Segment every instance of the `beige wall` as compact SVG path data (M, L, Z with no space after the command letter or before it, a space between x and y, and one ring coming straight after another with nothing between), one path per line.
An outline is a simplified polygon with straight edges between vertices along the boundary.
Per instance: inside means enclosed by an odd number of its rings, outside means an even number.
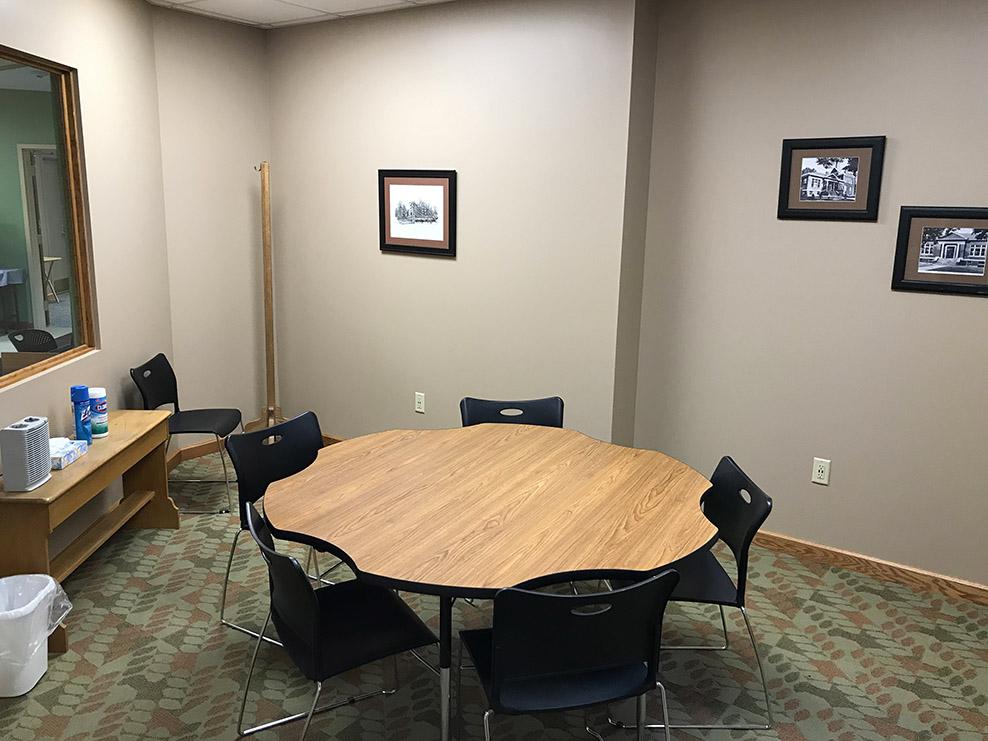
M261 300L259 179L253 168L270 154L269 106L265 33L261 30L155 7L152 11L160 120L171 305L173 350L171 358L178 378L183 407L226 406L242 409L246 421L256 418L262 403L264 349Z
M988 584L983 531L988 518L988 459L983 452L988 395L981 387L987 363L988 305L980 298L892 292L889 288L899 205L981 205L988 201L988 169L983 167L988 100L983 60L988 57L988 4L974 0L943 2L801 2L770 0L752 3L700 0L665 5L661 18L637 416L636 444L668 451L707 472L728 452L776 499L768 529ZM889 135L879 223L778 222L775 217L782 138L877 134ZM834 459L829 488L808 483L813 455Z
M160 147L150 11L146 4L124 0L88 0L84 2L37 1L4 4L0 12L0 43L78 68L92 230L94 266L99 304L100 350L42 375L0 390L0 420L4 423L28 414L48 415L53 434L67 434L72 426L67 392L71 384L106 385L112 407L123 406L132 386L127 369L160 350L171 351L168 273L165 248Z
M567 401L567 425L607 440L611 427L634 11L633 2L541 1L463 2L273 31L270 45L273 124L273 181L280 380L286 414L314 408L327 431L349 436L387 428L458 426L458 401L464 394L515 399L560 393ZM458 170L458 256L454 261L378 252L377 171L380 167ZM426 392L428 415L413 413L413 392Z

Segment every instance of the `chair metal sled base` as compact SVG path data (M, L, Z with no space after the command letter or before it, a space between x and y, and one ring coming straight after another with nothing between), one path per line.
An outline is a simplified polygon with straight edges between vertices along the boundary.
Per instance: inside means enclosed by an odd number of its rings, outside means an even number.
M773 720L771 708L771 701L763 668L754 634L745 607L739 608L744 619L752 646L758 668L765 700L767 723L755 724L649 724L644 727L650 729L718 730L770 730L773 726ZM617 728L634 730L638 726L614 719L613 715L608 715L608 723ZM723 650L723 648L706 646L693 647L677 646L668 649L685 650L689 648L696 650ZM721 615L725 638L724 649L728 643L726 623L722 606Z
M303 729L303 739L313 716L342 707L354 704L373 697L392 695L398 690L394 689L378 690L354 696L325 705L316 707L322 688L322 683L316 683L316 690L312 708L308 712L298 713L265 723L249 729L238 729L238 737L245 737L306 718L306 723Z
M298 713L261 724L247 729L243 729L243 719L249 690L249 686L260 648L266 637L265 633L271 621L271 612L269 611L254 649L243 694L243 698L237 725L238 737L246 737L273 728L304 719L305 721L299 741L304 740L314 715L356 703L374 697L392 695L399 689L397 655L393 656L394 678L394 688L378 690L354 696L317 707L323 686L323 682L316 681L314 697L309 712Z
M231 483L238 483L230 480L226 461L225 446L225 439L215 434L218 450L223 469L225 479L188 479L168 478L168 484L200 483L215 484L221 483L225 485L227 500L227 507L219 510L180 510L180 514L194 515L205 514L228 514L233 511L231 488ZM169 435L166 451L170 445L171 435ZM240 429L243 430L243 424Z

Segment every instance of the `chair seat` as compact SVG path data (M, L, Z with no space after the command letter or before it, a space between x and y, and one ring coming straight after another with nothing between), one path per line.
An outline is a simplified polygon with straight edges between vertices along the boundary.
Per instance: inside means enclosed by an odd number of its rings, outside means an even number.
M313 680L322 681L359 666L400 653L436 643L437 638L408 605L391 590L355 580L319 588L315 591L320 611L319 631L323 638L321 655L316 658ZM301 668L309 662L299 662Z
M680 573L680 579L670 598L670 601L688 602L734 606L739 605L736 585L723 567L710 550L701 550L671 565Z
M173 413L169 420L169 434L203 433L214 434L220 437L225 437L235 430L241 423L241 412L236 409L204 409L184 410Z
M505 712L522 714L536 712L574 709L637 696L655 686L646 686L647 665L643 662L600 670L532 677L505 683L501 691L501 703ZM492 629L461 631L460 636L475 666L486 694L490 698L492 662Z
M737 588L729 575L710 550L702 550L669 565L679 573L680 579L670 598L671 601L711 604L730 606L738 606ZM631 585L634 581L614 579L611 586L616 589Z

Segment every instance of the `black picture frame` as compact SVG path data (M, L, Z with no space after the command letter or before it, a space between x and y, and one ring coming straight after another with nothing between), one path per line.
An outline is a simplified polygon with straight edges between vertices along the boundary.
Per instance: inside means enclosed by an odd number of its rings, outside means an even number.
M852 137L789 139L783 140L777 218L789 220L865 221L876 222L878 216L886 140L886 136L869 136L865 137ZM868 169L866 191L864 195L859 194L860 182L853 182L856 198L854 202L829 202L821 198L817 208L809 205L797 195L802 192L802 181L793 188L793 152L818 150L825 155L837 151L862 150L861 156L866 156Z
M378 172L379 220L380 251L384 252L421 255L450 258L456 258L456 235L457 213L456 203L457 189L457 174L455 170L422 170L382 169ZM444 189L444 205L442 209L443 229L443 240L433 240L396 236L390 233L391 224L390 189L391 184L402 185L441 185Z
M964 207L902 206L900 213L891 285L892 290L952 294L988 296L988 273L985 269L984 260L988 242L988 208ZM978 250L978 258L965 268L975 272L924 272L921 266L924 261L939 261L950 244L957 242L938 235L936 242L926 238L926 228L932 229L971 230L973 234L965 248L972 246ZM946 259L960 261L967 258L966 253L962 258L960 246L956 246ZM923 249L930 249L932 254L924 255ZM981 239L976 238L979 231L984 233ZM981 273L976 273L979 260Z

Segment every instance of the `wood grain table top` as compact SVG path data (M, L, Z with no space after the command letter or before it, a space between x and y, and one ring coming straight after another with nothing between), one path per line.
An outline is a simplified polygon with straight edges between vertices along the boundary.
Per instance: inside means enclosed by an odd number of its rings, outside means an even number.
M393 430L352 439L324 448L309 469L269 486L263 503L266 514L277 535L328 546L364 575L412 591L477 597L545 575L600 569L653 571L709 544L717 532L699 509L699 498L710 486L708 479L688 466L659 452L611 445L572 430L512 424L483 424L465 428L430 430Z

